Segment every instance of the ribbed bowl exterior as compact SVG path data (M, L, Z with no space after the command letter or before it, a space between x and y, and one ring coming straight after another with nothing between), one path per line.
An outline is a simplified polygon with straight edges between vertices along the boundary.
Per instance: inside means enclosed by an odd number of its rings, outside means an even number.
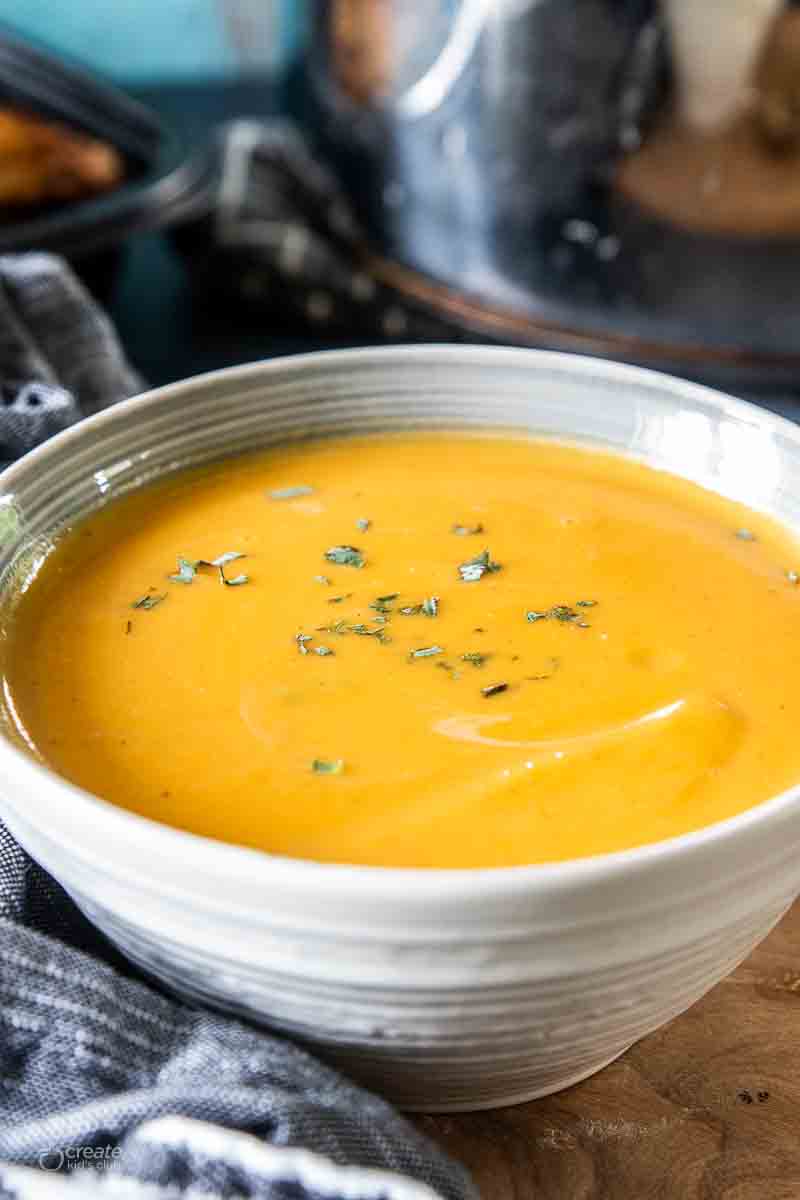
M547 866L480 871L413 871L334 866L276 858L169 829L115 808L61 780L17 748L9 722L0 743L0 812L21 843L61 882L91 919L134 960L181 993L241 1013L294 1035L408 1108L454 1111L509 1103L560 1089L600 1068L639 1038L689 1006L747 955L800 892L800 796L797 789L699 833L619 854ZM625 451L771 512L800 530L800 433L791 425L738 401L648 371L548 353L471 347L397 348L320 354L268 362L180 383L118 406L55 439L0 475L0 611L12 621L15 592L55 531L131 488L185 466L300 437L395 429L503 427Z

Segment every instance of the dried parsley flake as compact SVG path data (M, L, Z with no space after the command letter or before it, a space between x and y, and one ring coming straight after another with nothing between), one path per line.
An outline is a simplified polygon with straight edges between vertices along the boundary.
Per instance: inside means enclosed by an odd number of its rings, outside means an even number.
M579 602L574 606L563 604L558 604L545 611L530 610L526 612L526 619L530 624L543 620L556 620L563 623L573 623L580 628L590 628L589 624L582 619L582 615L578 610L578 606L585 607L591 607L598 602Z
M373 637L381 643L387 643L391 640L381 624L376 628L371 628L366 624L362 623L348 624L344 619L324 626L317 627L317 632L321 632L341 636L351 633L361 636Z
M211 566L219 568L233 561L246 557L242 552L225 552L209 562ZM201 565L200 563L195 565Z
M178 569L176 573L172 574L168 577L171 582L190 584L193 580L197 571L197 564L182 557L178 557L177 562Z
M463 654L460 656L462 661L467 662L477 668L482 667L490 656L489 655L476 652L469 652Z
M168 597L165 593L148 593L132 603L131 608L138 609L149 610L154 608Z
M229 586L237 586L248 581L248 577L244 574L230 580L225 577L223 567L230 562L246 557L242 552L235 552L231 551L222 554L211 560L202 559L191 561L179 556L177 561L178 565L177 573L170 575L169 580L176 583L191 584L201 567L216 568L219 572L221 582Z
M501 564L491 560L489 550L485 549L481 554L459 565L458 570L463 582L474 582L480 580L486 573L493 573L501 570Z
M429 657L443 653L443 648L437 645L433 645L433 646L417 649L410 652L409 659L424 658Z
M324 557L328 561L340 565L362 568L365 564L365 560L360 550L352 546L346 545L330 547L325 553Z
M391 603L399 596L398 592L384 596L378 597L373 601L369 603L369 608L380 614L387 614L392 612Z
M339 775L343 773L345 765L344 760L340 759L329 760L319 759L313 759L311 766L312 772L321 775Z
M248 583L250 577L245 574L240 574L230 579L225 576L223 565L218 566L220 580L223 585L230 587L237 587Z

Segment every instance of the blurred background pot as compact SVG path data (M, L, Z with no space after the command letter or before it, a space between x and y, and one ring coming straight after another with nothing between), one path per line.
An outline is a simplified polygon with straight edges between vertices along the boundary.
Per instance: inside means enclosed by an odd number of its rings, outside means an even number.
M309 26L301 78L305 130L318 155L338 177L363 232L365 257L371 274L465 328L475 337L607 354L741 387L793 387L798 374L795 287L800 254L800 9L785 0L733 0L699 5L693 0L433 0L424 6L405 0L332 0L306 5Z

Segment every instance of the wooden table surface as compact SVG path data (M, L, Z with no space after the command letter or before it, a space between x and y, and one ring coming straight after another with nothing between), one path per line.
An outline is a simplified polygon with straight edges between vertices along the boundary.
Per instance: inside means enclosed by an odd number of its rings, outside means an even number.
M414 1117L417 1126L470 1169L485 1200L800 1200L800 899L779 925L744 964L689 1011L634 1046L621 1059L583 1083L554 1096L515 1107L474 1114Z

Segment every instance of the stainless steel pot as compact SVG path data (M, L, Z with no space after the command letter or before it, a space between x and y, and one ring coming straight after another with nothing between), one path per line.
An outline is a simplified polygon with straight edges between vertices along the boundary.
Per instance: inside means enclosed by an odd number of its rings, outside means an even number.
M309 59L309 83L317 118L309 122L325 152L343 174L357 212L372 240L391 256L455 286L498 299L512 299L515 284L524 284L538 267L526 253L540 233L536 225L556 212L571 213L586 186L614 160L624 142L636 138L640 104L626 84L651 31L652 0L391 0L334 0L317 6Z
M760 228L746 190L737 209L723 175L714 182L715 156L734 137L726 162L744 161L740 175L764 180L763 193L777 194L794 169L777 163L765 113L748 109L754 67L783 0L580 0L317 0L309 5L310 28L305 65L305 126L319 154L335 168L361 224L368 267L435 310L456 318L474 335L609 354L726 382L783 384L800 378L795 294L800 260L800 157L797 168L798 204L775 204ZM795 128L779 96L775 128ZM797 24L797 65L800 78L800 28Z

